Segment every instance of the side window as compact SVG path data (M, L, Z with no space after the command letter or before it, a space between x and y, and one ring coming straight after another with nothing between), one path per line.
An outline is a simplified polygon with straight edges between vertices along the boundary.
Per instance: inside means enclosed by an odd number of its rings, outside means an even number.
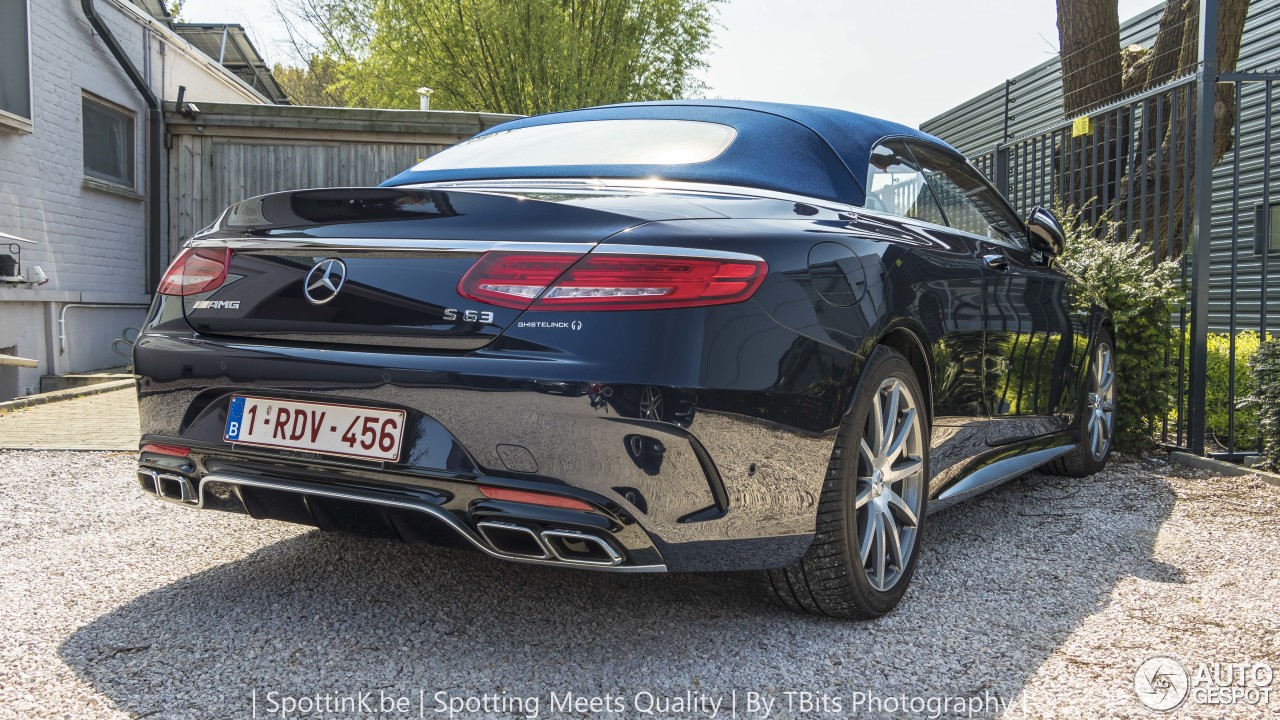
M133 114L85 95L82 99L82 126L84 165L84 174L89 177L130 188L134 188L135 152L135 123Z
M872 210L940 225L946 224L916 162L901 142L889 141L877 146L872 150L867 178L865 207Z
M966 163L948 154L926 146L913 143L911 149L950 226L956 229L1015 246L1030 249L1021 224L998 193L974 170Z
M0 3L0 114L21 121L31 121L31 102L27 7L26 0L10 0Z

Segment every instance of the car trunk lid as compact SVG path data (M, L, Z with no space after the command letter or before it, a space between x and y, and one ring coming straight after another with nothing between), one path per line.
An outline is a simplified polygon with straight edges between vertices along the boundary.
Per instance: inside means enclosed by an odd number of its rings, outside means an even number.
M441 351L466 351L487 345L517 319L522 310L488 305L459 295L458 281L486 251L584 254L605 238L651 219L642 213L599 210L555 197L415 188L360 188L313 190L272 194L244 201L226 211L217 226L188 243L193 248L230 248L226 281L214 290L184 297L185 316L194 330L203 334L308 343L417 348Z

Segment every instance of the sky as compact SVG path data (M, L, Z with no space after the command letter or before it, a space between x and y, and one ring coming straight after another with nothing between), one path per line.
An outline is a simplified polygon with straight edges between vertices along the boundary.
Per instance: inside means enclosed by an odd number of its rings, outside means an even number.
M1058 51L1055 0L726 0L720 5L716 47L708 57L709 67L701 74L709 97L790 102L847 109L915 126L1050 58ZM269 0L187 0L183 15L190 22L234 22L242 24L269 63L290 61L290 48L283 25L276 19ZM1155 0L1118 0L1122 21L1158 4Z

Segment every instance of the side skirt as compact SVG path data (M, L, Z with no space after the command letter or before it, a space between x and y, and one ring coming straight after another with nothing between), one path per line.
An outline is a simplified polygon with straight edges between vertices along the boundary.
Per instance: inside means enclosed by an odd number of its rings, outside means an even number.
M979 468L944 490L935 498L930 500L928 508L930 513L941 510L982 493L1032 470L1072 450L1075 446L1069 444L1016 455L1001 459Z

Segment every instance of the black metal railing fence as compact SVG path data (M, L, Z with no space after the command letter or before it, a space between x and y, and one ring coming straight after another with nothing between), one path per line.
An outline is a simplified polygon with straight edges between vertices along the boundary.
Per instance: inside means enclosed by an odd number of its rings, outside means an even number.
M1279 284L1272 274L1280 265L1270 259L1273 252L1280 253L1280 200L1272 198L1272 138L1278 118L1272 107L1280 72L1211 74L1218 82L1202 88L1205 64L1198 72L1024 136L1013 138L970 159L1024 215L1037 206L1065 208L1093 226L1111 222L1120 240L1141 243L1152 251L1153 262L1178 261L1186 294L1172 320L1178 340L1163 361L1170 365L1172 409L1159 431L1165 444L1237 459L1260 448L1255 422L1251 432L1246 400L1253 390L1247 352L1280 323ZM1235 94L1231 149L1215 158L1213 116L1201 112L1200 102L1225 82ZM1209 216L1207 224L1196 224L1198 216Z

